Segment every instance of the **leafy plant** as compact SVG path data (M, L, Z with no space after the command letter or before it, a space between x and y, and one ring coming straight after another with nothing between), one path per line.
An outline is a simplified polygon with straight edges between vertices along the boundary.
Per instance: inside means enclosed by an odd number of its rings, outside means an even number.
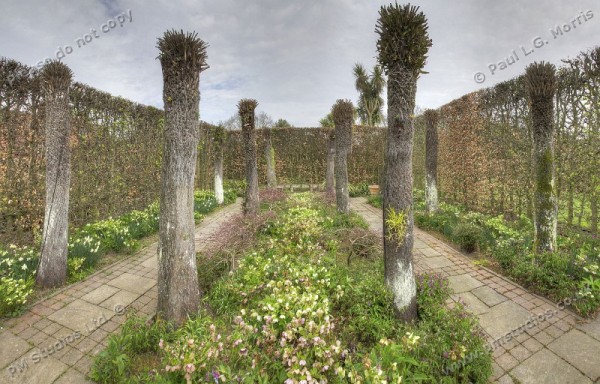
M370 196L369 186L367 183L362 183L358 184L350 184L349 187L349 196L352 197Z
M388 234L387 235L390 240L394 238L399 246L403 244L407 229L408 223L407 216L406 212L402 211L396 211L393 207L389 207L386 221L388 230Z
M469 253L475 251L478 245L482 239L482 231L480 227L475 224L469 223L461 223L455 227L453 232L453 236L456 240L463 250Z

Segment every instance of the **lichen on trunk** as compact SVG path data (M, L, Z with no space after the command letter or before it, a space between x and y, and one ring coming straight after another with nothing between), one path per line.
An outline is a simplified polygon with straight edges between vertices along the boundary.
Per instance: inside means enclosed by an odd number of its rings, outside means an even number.
M533 199L534 217L534 249L537 253L552 252L556 249L558 204L556 192L554 162L554 98L556 90L556 78L554 65L542 62L543 63L534 63L527 67L525 77L532 123L532 132L533 146L532 153L535 182Z

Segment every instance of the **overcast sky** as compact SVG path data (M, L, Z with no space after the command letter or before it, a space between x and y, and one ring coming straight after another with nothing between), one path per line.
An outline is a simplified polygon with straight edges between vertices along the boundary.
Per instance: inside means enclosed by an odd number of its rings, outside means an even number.
M0 0L0 54L32 66L47 57L54 57L58 47L74 49L62 60L74 70L75 80L134 101L162 108L162 78L156 43L165 30L174 28L197 32L208 44L208 70L201 75L201 119L215 123L236 113L236 102L242 98L256 98L259 103L258 110L265 111L275 119L284 118L296 126L317 126L319 119L327 114L335 100L341 98L357 99L352 72L353 63L359 62L371 68L375 63L377 36L374 31L380 6L390 2L378 0L179 0L148 1L102 0L91 1L25 0ZM600 43L600 3L596 0L431 0L418 2L428 19L433 43L425 70L430 73L421 77L418 84L417 105L428 108L436 108L464 94L519 75L529 62L545 60L559 65L562 58L571 57ZM514 49L519 59L503 70L497 69L493 75L488 65L507 59ZM80 47L75 42L93 29L97 31L91 41ZM476 83L473 76L480 71L487 77L483 84ZM531 53L536 37L544 46ZM555 38L552 32L559 25L564 33ZM109 20L117 21L114 30L107 24ZM571 21L587 11L573 25ZM563 24L571 24L568 32Z

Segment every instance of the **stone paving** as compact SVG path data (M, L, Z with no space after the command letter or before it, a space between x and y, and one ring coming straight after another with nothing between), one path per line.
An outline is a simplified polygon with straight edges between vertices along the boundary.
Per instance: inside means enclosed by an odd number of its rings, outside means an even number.
M466 303L468 308L477 315L493 349L494 360L492 381L505 384L552 383L600 383L600 318L590 321L585 321L570 311L557 309L556 304L532 293L515 283L486 268L473 264L471 260L453 248L424 231L415 228L414 253L415 272L434 271L446 275L454 292L452 298ZM369 205L365 198L352 198L351 209L364 217L373 231L382 234L382 211Z
M136 308L141 314L150 316L155 312L157 303L157 242L128 258L102 269L84 280L69 286L34 304L21 317L9 319L0 325L0 383L39 384L57 384L90 383L86 378L95 355L106 347L108 336L116 331L125 320L123 313L126 307ZM220 224L239 212L241 205L239 199L236 203L221 209L205 218L196 229L195 238L197 251L211 242Z

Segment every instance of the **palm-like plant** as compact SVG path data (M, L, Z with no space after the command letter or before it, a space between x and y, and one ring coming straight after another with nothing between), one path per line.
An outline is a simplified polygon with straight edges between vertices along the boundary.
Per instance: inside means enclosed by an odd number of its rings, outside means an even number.
M383 197L384 254L385 262L385 282L394 294L394 304L399 317L409 321L417 318L416 287L413 269L413 194L412 156L414 129L413 120L416 92L416 82L424 67L428 51L432 43L428 36L428 29L426 17L416 6L392 4L380 9L376 32L379 36L377 46L379 63L388 76L388 131L386 143Z
M196 266L194 208L194 181L199 135L199 93L200 73L207 68L206 61L206 44L194 33L168 31L158 41L159 57L163 75L163 98L165 115L164 130L164 143L162 169L162 186L160 196L159 235L158 257L159 261L158 284L158 313L168 321L180 326L189 316L197 313L200 297Z
M383 92L386 82L382 68L378 65L375 66L371 74L368 74L366 69L362 64L356 63L353 70L355 78L355 87L359 94L359 98L357 112L362 125L374 126L382 121L383 117L383 109L384 101L381 96Z

